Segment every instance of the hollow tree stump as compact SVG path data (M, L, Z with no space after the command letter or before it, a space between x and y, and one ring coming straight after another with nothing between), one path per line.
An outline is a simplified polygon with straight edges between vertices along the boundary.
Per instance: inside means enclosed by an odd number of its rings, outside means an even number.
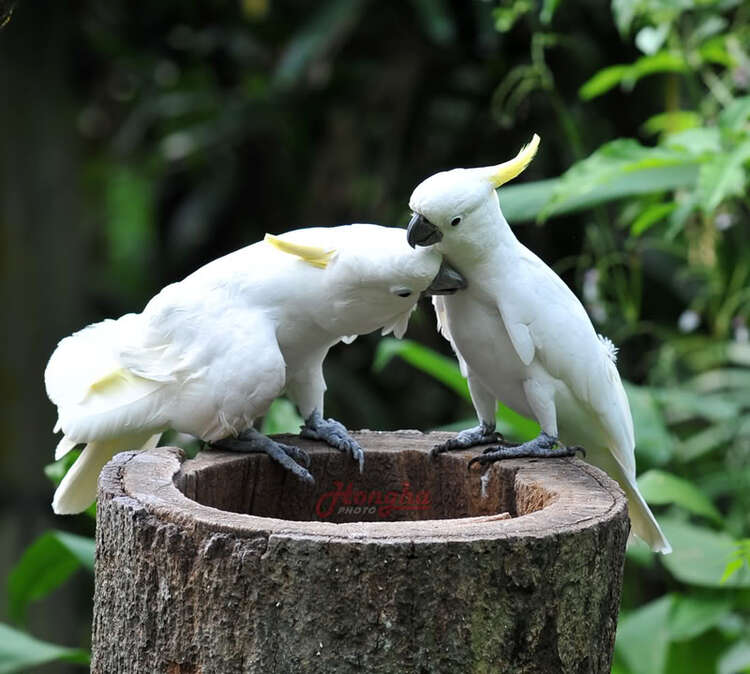
M625 497L604 473L577 459L511 460L494 464L482 480L478 470L465 468L472 451L451 453L432 461L428 450L446 434L360 432L356 434L367 454L364 475L348 457L317 442L285 438L311 452L316 485L308 488L264 456L208 452L185 462L179 449L167 448L118 455L102 472L99 493L92 672L99 673L326 673L508 673L609 672L621 589L625 544L629 529Z

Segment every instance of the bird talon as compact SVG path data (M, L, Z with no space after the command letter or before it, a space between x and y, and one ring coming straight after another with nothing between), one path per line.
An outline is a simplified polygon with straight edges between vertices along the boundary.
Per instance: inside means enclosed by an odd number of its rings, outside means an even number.
M443 443L437 444L432 447L430 451L431 458L435 459L438 455L459 447L455 443L452 439Z
M300 436L325 442L326 444L347 454L359 464L360 472L363 472L364 462L364 452L358 442L352 438L344 425L334 419L323 419L317 411L313 412L306 420L300 431Z
M476 464L483 466L491 462L486 457L485 453L480 454L474 457L468 462L467 466L467 470L470 470L473 465Z

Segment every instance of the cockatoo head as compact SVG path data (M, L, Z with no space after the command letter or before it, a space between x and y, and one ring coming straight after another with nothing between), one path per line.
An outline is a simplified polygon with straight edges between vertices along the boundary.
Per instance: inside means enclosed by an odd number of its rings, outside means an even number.
M350 323L360 334L382 328L383 334L392 332L398 337L402 336L420 295L451 294L467 286L460 273L445 262L437 250L428 249L412 250L404 239L402 229L363 224L349 225L330 267L330 282L335 289L334 306L337 321Z
M314 278L322 284L319 289L326 301L324 310L316 309L320 325L330 331L343 336L362 334L382 328L384 334L392 332L399 337L405 332L409 317L421 295L450 294L466 287L466 281L460 273L445 262L437 250L424 248L413 250L404 238L402 229L369 224L353 224L343 226L297 230L282 237L266 236L266 241L278 249L301 258L307 263L322 270Z
M435 174L418 185L411 195L409 205L414 214L407 228L407 241L412 247L427 246L445 241L441 248L454 249L464 243L472 243L476 235L476 223L486 221L489 209L497 209L498 205L495 189L520 174L534 157L539 144L539 137L535 134L530 143L521 150L515 158L496 166L467 169L456 169Z

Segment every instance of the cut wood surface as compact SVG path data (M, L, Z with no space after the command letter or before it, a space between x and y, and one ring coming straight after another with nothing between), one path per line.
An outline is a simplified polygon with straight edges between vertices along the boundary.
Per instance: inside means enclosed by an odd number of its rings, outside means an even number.
M99 673L320 673L609 672L621 589L625 544L629 529L625 498L617 485L599 470L577 459L510 460L493 464L485 474L465 466L477 450L430 457L429 449L448 434L409 432L380 433L365 431L354 434L367 452L363 475L348 457L319 443L282 435L280 439L310 451L316 486L306 486L264 456L207 451L186 462L175 447L119 454L101 475L97 523L96 582L92 671Z

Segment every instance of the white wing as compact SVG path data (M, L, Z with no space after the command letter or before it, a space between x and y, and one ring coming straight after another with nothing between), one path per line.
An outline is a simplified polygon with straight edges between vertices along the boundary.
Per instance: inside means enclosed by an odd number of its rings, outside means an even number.
M611 343L598 336L584 308L574 294L554 272L534 254L525 249L519 267L514 271L513 284L504 284L502 292L497 292L498 307L519 358L527 365L533 361L542 366L552 377L562 380L581 404L591 410L592 422L599 424L608 446L626 474L635 478L634 438L631 414L625 393L614 362Z

